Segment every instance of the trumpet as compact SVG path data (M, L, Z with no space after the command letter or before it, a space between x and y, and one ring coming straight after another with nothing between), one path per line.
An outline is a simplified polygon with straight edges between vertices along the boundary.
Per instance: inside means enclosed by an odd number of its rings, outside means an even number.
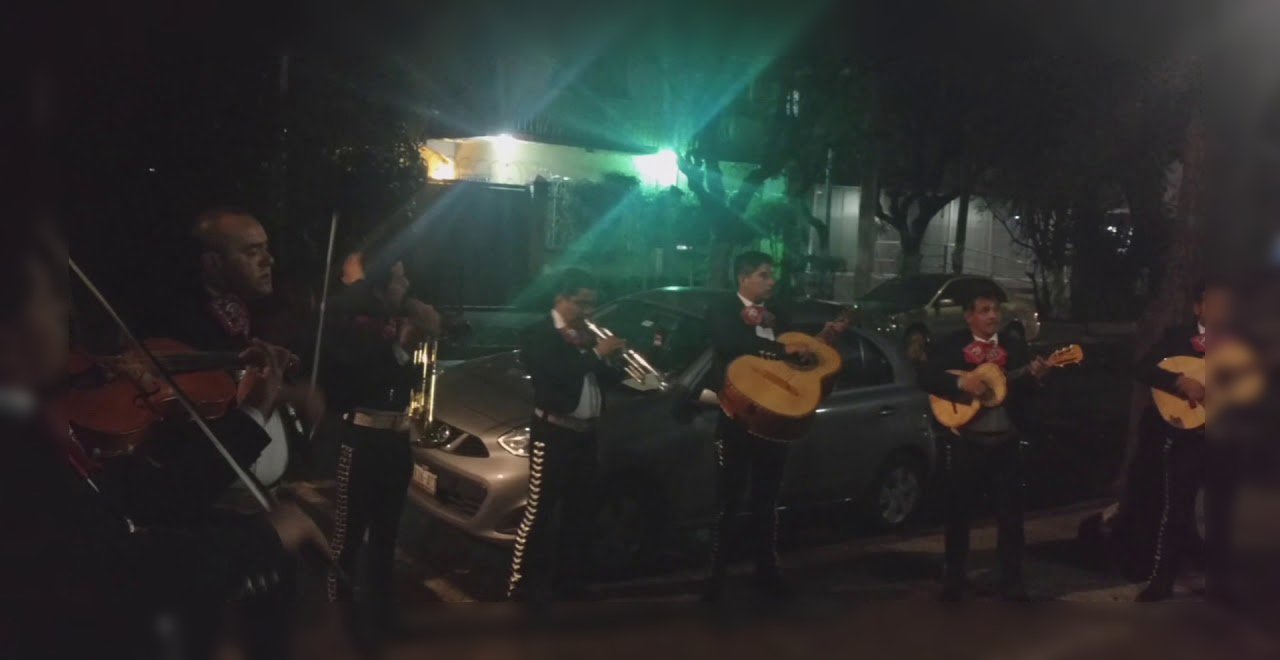
M669 389L670 385L659 371L648 362L646 358L634 349L627 348L622 350L620 354L624 363L624 367L628 375L639 384L643 386L651 385L662 391ZM584 320L585 327L599 339L615 336L611 331L588 320Z
M433 336L419 346L412 356L414 365L420 369L418 386L414 388L408 409L408 416L415 440L419 444L434 444L439 428L434 418L436 383L439 372L438 363L439 344L437 338Z

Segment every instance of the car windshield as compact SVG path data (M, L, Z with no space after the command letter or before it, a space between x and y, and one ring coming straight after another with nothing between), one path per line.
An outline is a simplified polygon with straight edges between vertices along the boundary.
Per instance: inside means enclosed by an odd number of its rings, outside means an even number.
M707 347L709 339L702 319L661 306L639 300L621 300L605 308L595 316L594 322L626 340L629 347L638 351L656 368L668 376L680 372L690 365Z
M867 293L861 300L865 301L892 305L898 308L905 309L926 305L934 296L942 282L933 278L894 278L885 281Z

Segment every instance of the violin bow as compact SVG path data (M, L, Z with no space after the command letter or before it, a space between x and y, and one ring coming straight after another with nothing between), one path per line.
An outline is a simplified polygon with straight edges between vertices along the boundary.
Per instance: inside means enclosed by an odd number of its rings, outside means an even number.
M319 304L315 344L313 349L312 366L310 376L310 389L313 394L318 386L318 374L326 315L337 228L339 216L336 208L331 215L331 219L322 286L322 292ZM308 440L313 440L317 424L313 424L308 433Z
M68 256L69 268L108 314L132 348L142 355L151 367L172 390L175 397L204 436L211 444L266 513L274 510L276 501L255 476L241 467L201 416L194 405L154 354L137 338L107 299L70 256ZM322 560L332 568L340 581L349 583L349 579L332 557L321 555Z

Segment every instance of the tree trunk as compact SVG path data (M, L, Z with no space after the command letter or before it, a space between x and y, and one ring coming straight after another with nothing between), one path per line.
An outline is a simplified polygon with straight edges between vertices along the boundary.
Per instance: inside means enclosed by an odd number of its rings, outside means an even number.
M952 271L958 274L963 272L967 233L967 222L970 197L970 192L966 189L960 198L955 237L955 244L951 262Z
M878 207L879 191L877 165L873 149L866 157L861 185L856 235L856 257L853 265L854 271L854 295L858 297L869 290L875 268L876 246L878 235L876 212Z
M1206 165L1204 128L1199 114L1194 114L1187 128L1184 167L1177 215L1171 239L1166 243L1168 247L1163 256L1163 273L1153 299L1146 309L1138 325L1134 346L1135 359L1151 348L1167 328L1191 316L1191 294L1203 271L1203 256L1197 234L1196 218L1201 215L1203 200L1201 181ZM1151 403L1147 388L1135 385L1132 391L1126 448L1120 476L1122 481L1138 447L1138 427L1142 414Z
M736 283L732 282L731 265L731 260L734 248L734 243L718 238L714 238L709 247L708 262L707 285L714 288L736 288Z

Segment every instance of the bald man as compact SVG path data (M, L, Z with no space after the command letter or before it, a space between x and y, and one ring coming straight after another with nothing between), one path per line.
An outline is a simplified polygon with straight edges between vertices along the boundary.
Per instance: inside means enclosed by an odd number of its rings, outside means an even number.
M240 209L224 207L205 211L197 219L193 233L203 249L201 257L201 273L205 286L214 290L236 295L246 300L259 300L273 293L272 271L274 260L269 250L267 233L255 217Z

